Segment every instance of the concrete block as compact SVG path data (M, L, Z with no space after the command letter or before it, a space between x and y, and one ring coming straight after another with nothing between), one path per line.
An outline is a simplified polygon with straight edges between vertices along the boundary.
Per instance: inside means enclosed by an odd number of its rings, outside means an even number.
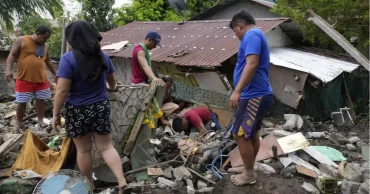
M360 182L359 183L363 180L362 179L361 169L352 164L347 164L344 170L344 179L348 181L356 182Z
M341 190L342 194L352 194L357 192L360 187L361 183L353 182L348 181L344 180L341 185Z

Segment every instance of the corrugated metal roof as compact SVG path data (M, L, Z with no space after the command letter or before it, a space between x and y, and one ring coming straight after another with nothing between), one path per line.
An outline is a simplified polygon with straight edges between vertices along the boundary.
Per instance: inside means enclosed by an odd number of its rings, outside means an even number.
M104 46L126 40L132 45L120 52L109 54L112 56L128 58L132 58L133 45L137 44L143 41L148 31L153 30L157 30L162 36L162 44L163 48L159 48L152 50L152 61L161 62L171 62L177 65L184 66L199 66L210 67L219 66L225 61L237 53L239 42L233 31L229 27L229 20L224 20L220 21L189 21L182 25L172 22L134 22L107 32L102 34L103 38L101 45ZM261 19L256 19L256 26L266 33L288 19L289 18L265 18ZM190 51L181 57L170 57L174 54L186 50Z
M285 47L283 48L270 48L270 62L275 65L297 70L299 71L306 72L326 83L331 81L344 72L351 72L359 67L359 64L344 61L320 55L302 51L290 48Z

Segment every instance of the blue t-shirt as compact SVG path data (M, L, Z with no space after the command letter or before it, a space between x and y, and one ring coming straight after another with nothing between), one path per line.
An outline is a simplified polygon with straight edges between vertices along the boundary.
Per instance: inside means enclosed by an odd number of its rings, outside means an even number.
M244 68L247 63L246 58L249 55L259 55L259 62L258 67L250 83L242 90L240 99L243 100L267 95L272 94L272 89L268 78L269 74L270 59L268 43L264 34L260 29L256 28L252 28L246 33L244 35L241 41L238 51L238 60L235 68L233 77L234 83L234 87L236 87L239 81L242 74Z
M71 80L71 85L69 93L66 101L71 104L75 106L84 106L92 104L100 101L107 100L108 98L106 87L107 76L115 71L115 69L108 55L104 52L104 57L108 67L100 78L100 79L93 83L88 83L82 80L77 67L73 53L74 52L68 52L63 55L60 61L57 73L57 77L69 79Z

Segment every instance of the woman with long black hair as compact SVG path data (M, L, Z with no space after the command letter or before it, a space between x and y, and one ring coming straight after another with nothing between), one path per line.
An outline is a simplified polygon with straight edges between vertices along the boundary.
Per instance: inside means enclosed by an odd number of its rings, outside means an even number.
M58 80L54 104L53 117L52 125L55 130L60 120L60 112L64 104L66 111L66 127L67 135L73 139L77 149L77 163L82 174L89 178L90 181L93 185L92 170L92 139L94 139L95 144L105 161L115 175L122 193L127 185L122 169L120 157L117 151L112 145L112 141L110 125L110 105L108 101L107 89L112 90L116 90L116 83L114 73L115 69L110 59L106 53L103 53L100 47L101 36L94 27L85 21L76 21L67 26L65 33L67 41L72 46L72 51L64 54L61 58L57 74Z

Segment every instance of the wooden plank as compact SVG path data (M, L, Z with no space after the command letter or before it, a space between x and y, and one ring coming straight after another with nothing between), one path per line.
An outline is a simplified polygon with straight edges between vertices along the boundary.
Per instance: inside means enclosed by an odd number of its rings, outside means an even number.
M344 78L344 73L343 75L343 82L346 99L345 102L346 100L346 106L350 107L349 108L349 112L353 122L356 122L354 121L356 118L356 114L354 110L354 106L349 92L347 84Z
M338 169L341 176L342 177L344 177L344 170L346 163L346 161L343 161L339 164Z
M370 72L370 69L369 60L360 52L338 32L329 24L323 19L310 9L306 11L306 15L307 15L309 20L313 22L327 34L339 45L345 50L355 59L366 69Z
M128 156L130 156L135 144L136 140L138 136L147 110L148 110L150 103L152 100L154 96L157 86L158 86L157 83L153 82L152 82L148 91L145 96L143 103L140 106L139 104L140 110L140 111L133 127L132 131L130 135L127 143L124 150L124 154Z
M320 173L320 170L311 164L307 162L302 159L291 153L289 155L290 159L291 157L292 162L296 164L304 167L314 171L317 173Z
M311 146L307 147L302 150L304 151L319 162L319 163L324 164L338 168L338 165L324 155L319 152L314 148Z
M147 171L149 176L157 176L164 175L164 173L162 169L160 168L148 168Z
M310 145L310 144L307 140L303 135L302 133L295 133L295 134L284 137L277 140L279 145L280 145L284 153L286 154L300 150Z
M5 179L9 177L9 173L11 169L12 168L8 168L4 169L0 169L0 179Z
M256 161L260 161L265 160L271 158L275 157L274 156L272 148L274 146L278 147L277 148L277 152L278 156L282 155L285 153L284 152L281 146L280 146L276 137L271 136L261 140L260 143L260 148L256 158ZM233 168L239 167L240 166L244 166L238 147L230 154L230 161Z
M195 171L187 167L188 170L199 177L208 182L213 184L217 184L215 182L202 175Z
M318 177L317 176L317 173L316 172L312 170L302 166L296 165L297 172L304 175L314 178Z
M9 112L5 114L5 118L7 119L11 117L16 115L16 111L13 111Z
M23 134L19 134L11 137L5 142L0 146L0 157L5 155L9 152L15 147L22 141Z
M222 169L226 169L225 168L230 162L230 158L231 157L227 158L227 160L223 163L222 168Z

